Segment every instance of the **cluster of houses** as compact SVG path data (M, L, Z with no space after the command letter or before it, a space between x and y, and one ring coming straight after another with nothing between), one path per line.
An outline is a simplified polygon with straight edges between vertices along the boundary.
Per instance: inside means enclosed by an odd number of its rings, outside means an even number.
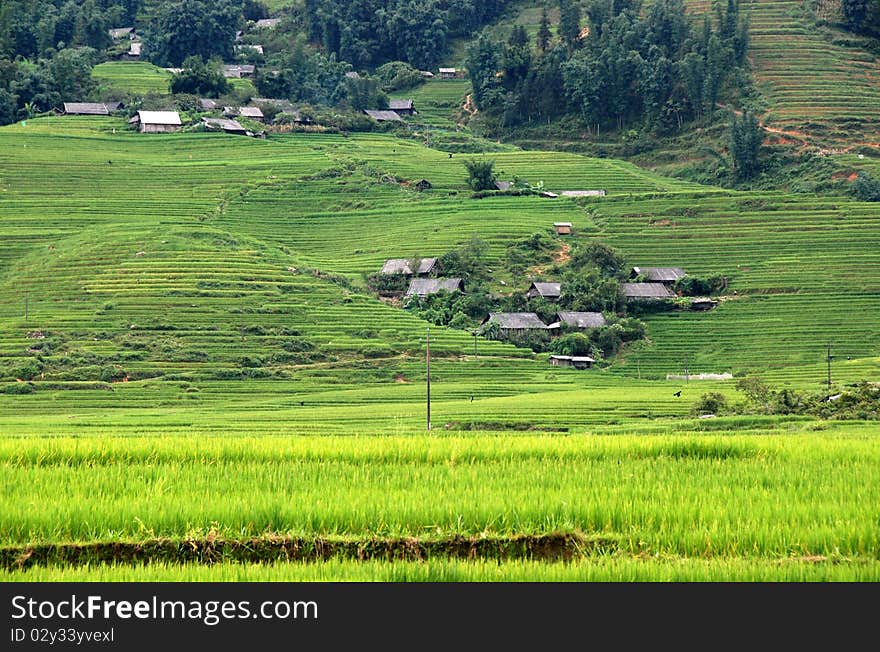
M553 334L563 331L585 331L606 326L606 318L599 312L559 310L551 323L547 324L535 312L490 312L481 324L496 324L502 336L507 337L538 331ZM423 297L441 292L465 292L464 279L433 277L437 267L437 258L417 258L413 259L388 259L383 266L380 273L388 275L403 274L411 278L404 297ZM687 274L683 269L676 267L632 267L630 281L619 284L621 293L627 303L658 301L677 297L670 287ZM536 281L531 284L525 295L528 299L540 298L550 302L559 301L562 291L562 284L558 282L544 282ZM582 369L590 368L595 361L591 357L554 355L550 359L551 364ZM691 300L691 308L697 310L708 310L717 305L717 301L709 298L696 298Z

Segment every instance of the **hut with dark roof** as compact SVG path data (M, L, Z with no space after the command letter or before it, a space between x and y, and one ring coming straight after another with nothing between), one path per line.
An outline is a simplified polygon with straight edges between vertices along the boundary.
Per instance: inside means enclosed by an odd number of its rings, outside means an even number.
M405 115L414 115L417 113L414 107L414 99L393 99L389 101L389 109L397 113L402 116Z
M559 311L556 316L556 321L561 325L577 329L584 329L599 328L606 325L606 320L603 314L599 312L565 311Z
M506 334L534 330L544 331L548 330L548 326L544 323L536 313L530 312L521 312L499 313L490 312L488 316L483 320L483 324L497 323L502 333Z
M418 296L422 298L428 295L443 292L464 292L464 281L460 278L413 278L404 296Z
M380 273L388 275L395 274L414 275L411 265L411 259L390 259L385 261ZM436 269L437 258L422 258L414 260L418 260L418 268L415 275L420 276L426 276Z
M627 302L638 301L656 301L674 298L676 296L662 283L622 283L620 286L621 292Z
M655 283L662 283L667 285L671 285L686 275L685 271L681 268L677 267L633 267L631 273L631 278L644 277L648 282Z
M540 297L550 301L555 301L559 299L561 291L561 284L557 282L533 282L526 294L526 298L535 298Z

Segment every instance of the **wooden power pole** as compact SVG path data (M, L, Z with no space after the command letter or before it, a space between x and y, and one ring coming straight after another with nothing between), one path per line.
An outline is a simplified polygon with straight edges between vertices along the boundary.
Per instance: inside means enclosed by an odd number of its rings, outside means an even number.
M427 417L427 430L431 431L431 402L430 385L431 381L430 368L430 330L428 327L426 334L426 405L427 409L426 413Z

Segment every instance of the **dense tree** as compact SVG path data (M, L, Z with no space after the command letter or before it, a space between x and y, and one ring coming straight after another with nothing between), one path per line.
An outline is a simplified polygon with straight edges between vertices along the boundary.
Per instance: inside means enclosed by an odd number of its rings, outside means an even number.
M191 56L184 61L182 72L173 76L170 86L171 93L185 93L210 97L218 97L230 91L231 86L220 70L220 61L206 63L200 56Z
M232 57L234 37L241 19L241 5L231 0L181 0L163 2L158 8L155 19L150 25L146 40L151 60L160 65L179 66L188 56L199 56L206 60L217 56L227 61Z
M490 39L488 35L484 34L468 50L466 64L471 81L474 103L477 109L482 110L499 105L502 97L500 86L497 75L500 65L499 56L499 46Z
M546 5L542 7L542 12L538 30L537 33L537 47L541 52L545 52L548 49L552 36Z
M558 32L560 39L569 49L573 49L577 47L579 40L581 29L580 20L581 22L580 4L575 0L560 0L560 20L558 28Z
M464 161L464 165L467 171L468 176L467 181L469 187L474 191L478 191L494 189L494 184L496 180L494 172L494 160L486 160L473 159Z
M754 114L747 112L741 116L731 115L730 149L733 166L737 177L742 180L749 179L760 171L760 163L759 158L763 137L763 132Z
M845 24L847 28L854 32L871 36L880 37L880 0L842 0L841 6Z

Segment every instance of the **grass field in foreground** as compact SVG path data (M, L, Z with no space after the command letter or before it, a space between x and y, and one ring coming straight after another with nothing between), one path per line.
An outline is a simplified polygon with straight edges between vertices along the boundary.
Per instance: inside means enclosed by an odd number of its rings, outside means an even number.
M320 437L209 437L0 439L0 546L127 541L218 538L236 540L265 536L334 536L352 539L405 536L435 540L458 536L507 536L569 532L600 538L619 553L692 557L773 559L791 556L838 556L876 559L880 553L880 525L878 521L880 450L875 444L876 430L850 433L844 426L835 432L789 435L580 436L499 434Z
M350 582L678 582L873 582L880 581L880 563L877 559L809 558L791 557L769 560L747 558L705 559L662 557L626 557L609 555L571 562L433 560L421 562L360 561L338 560L316 563L237 564L223 563L212 565L186 564L152 564L141 566L102 564L73 567L57 566L37 567L24 571L0 571L0 582Z

